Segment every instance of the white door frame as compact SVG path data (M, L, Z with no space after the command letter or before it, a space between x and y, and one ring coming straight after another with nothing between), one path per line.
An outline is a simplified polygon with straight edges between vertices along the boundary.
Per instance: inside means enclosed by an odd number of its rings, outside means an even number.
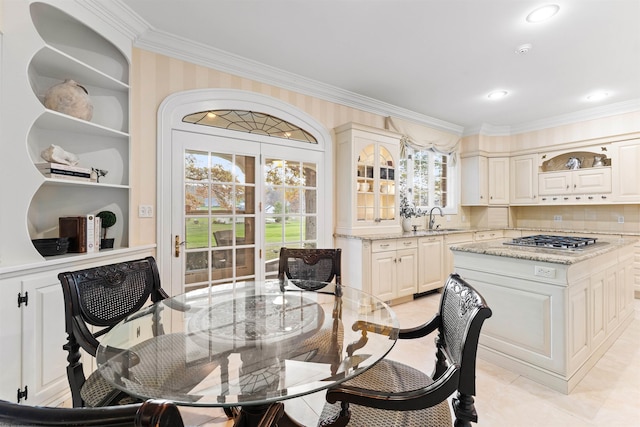
M322 179L325 194L318 206L318 245L322 247L333 247L334 214L333 205L333 144L330 134L323 125L310 115L287 103L272 97L252 92L230 89L201 89L180 92L170 95L162 102L158 110L157 147L157 193L156 210L157 232L156 240L157 244L156 256L161 277L170 278L171 274L173 251L173 240L171 234L171 181L172 129L179 129L193 131L195 125L181 122L184 116L193 112L211 110L244 110L255 111L272 115L300 127L316 138L318 144L308 144L304 146L324 152L324 167ZM221 135L237 135L235 131L216 129L215 132ZM256 141L267 137L269 143L274 143L275 138L256 135ZM291 141L283 141L282 145L291 144Z

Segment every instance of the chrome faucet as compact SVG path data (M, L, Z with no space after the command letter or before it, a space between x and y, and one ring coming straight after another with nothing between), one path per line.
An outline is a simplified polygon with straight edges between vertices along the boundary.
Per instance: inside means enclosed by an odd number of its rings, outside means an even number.
M429 212L429 216L428 229L430 230L434 229L435 218L433 217L433 213L434 209L438 209L441 217L444 217L444 215L441 208L438 206L434 206Z

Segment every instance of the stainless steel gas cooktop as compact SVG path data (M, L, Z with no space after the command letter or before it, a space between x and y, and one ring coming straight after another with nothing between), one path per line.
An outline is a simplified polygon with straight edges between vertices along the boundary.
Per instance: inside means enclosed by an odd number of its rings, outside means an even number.
M577 250L584 249L588 246L597 244L597 238L593 237L553 236L555 235L533 235L530 236L515 238L510 242L506 242L503 244L508 245L530 247L536 247L558 249L562 249Z

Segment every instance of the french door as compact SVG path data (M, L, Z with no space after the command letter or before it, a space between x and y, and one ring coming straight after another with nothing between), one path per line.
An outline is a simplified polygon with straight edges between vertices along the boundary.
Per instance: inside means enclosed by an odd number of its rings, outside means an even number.
M174 129L172 133L172 164L171 225L174 245L171 270L173 294L194 289L243 280L259 280L277 276L279 247L316 247L318 242L319 218L317 206L324 190L317 179L323 157L321 152L284 144L271 144L255 139L249 134L240 133L235 137L185 131ZM182 289L175 287L180 282Z

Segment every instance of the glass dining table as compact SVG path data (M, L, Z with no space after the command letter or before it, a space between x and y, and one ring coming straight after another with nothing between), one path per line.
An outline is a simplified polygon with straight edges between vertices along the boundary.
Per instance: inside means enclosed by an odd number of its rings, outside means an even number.
M235 419L234 426L257 426L272 404L320 391L357 376L385 357L395 344L399 329L398 320L389 306L373 296L348 286L320 282L267 280L239 282L196 290L157 302L127 317L102 337L96 357L99 370L105 379L124 392L142 399L157 398L170 400L180 405L221 407ZM299 425L284 414L278 425Z

